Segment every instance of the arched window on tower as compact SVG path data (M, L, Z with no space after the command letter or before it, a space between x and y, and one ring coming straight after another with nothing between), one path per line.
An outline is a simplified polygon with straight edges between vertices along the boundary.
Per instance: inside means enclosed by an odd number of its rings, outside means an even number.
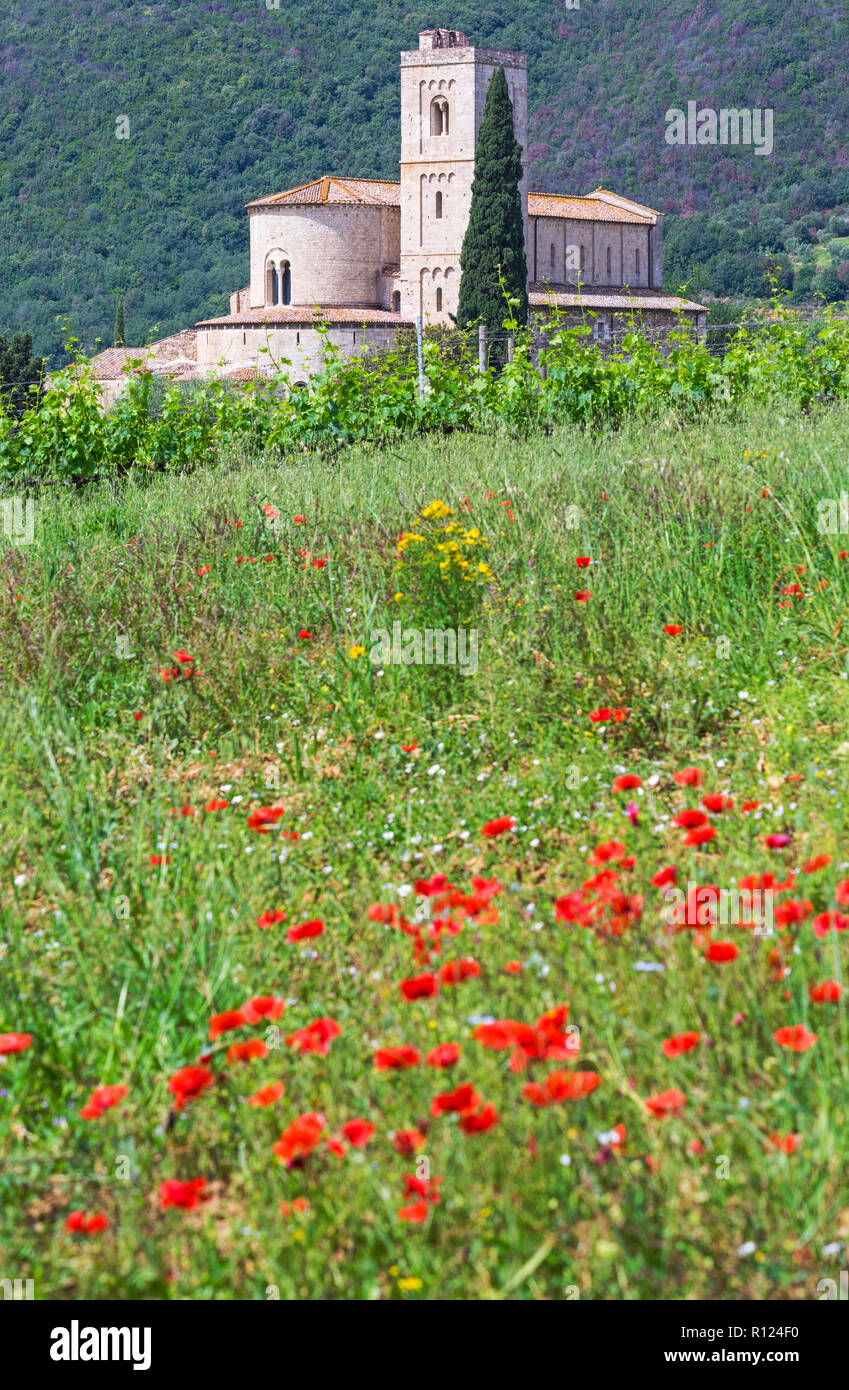
M436 288L436 311L441 313L443 305L443 291L441 287Z
M437 191L435 195L435 215L436 219L441 219L443 215L443 195L441 191Z
M282 263L280 274L280 301L283 305L287 305L291 304L291 270L290 263L287 261Z
M612 255L611 248L608 246L606 253L606 271L609 284L612 274Z
M436 97L431 104L430 121L430 132L432 136L442 136L449 134L449 108L447 100L443 97Z
M270 305L276 305L279 300L279 288L277 272L276 268L273 262L269 261L266 270L266 303Z
M399 290L392 293L392 312L397 314L400 313L401 305L401 295Z

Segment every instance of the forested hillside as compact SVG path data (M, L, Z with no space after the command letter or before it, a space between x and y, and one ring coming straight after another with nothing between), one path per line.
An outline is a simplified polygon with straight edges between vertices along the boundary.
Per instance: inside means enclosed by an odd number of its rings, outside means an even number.
M32 331L35 349L58 360L58 316L65 315L86 347L111 342L117 295L125 290L127 342L133 343L226 310L226 294L247 282L247 200L327 172L396 177L399 152L399 50L416 46L418 30L440 24L461 27L476 43L527 51L533 184L542 190L584 192L600 182L682 217L667 222L670 272L682 280L699 258L700 237L686 224L696 215L715 245L702 276L704 290L755 292L764 257L789 246L796 263L809 262L809 284L829 273L833 289L849 250L822 248L808 214L833 238L842 228L826 219L849 203L849 25L845 2L818 0L791 7L782 0L581 0L577 10L551 0L499 6L479 0L447 0L408 9L410 0L312 0L180 0L180 4L121 0L5 0L0 26L3 90L0 108L1 332ZM775 114L774 154L758 158L751 147L672 147L665 143L665 110L691 101L715 107L771 107Z

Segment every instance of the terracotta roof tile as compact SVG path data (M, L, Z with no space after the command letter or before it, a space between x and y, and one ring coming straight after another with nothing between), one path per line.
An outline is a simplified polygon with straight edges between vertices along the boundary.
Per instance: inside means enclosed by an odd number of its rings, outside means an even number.
M199 322L195 328L244 325L249 326L261 326L267 323L269 327L302 324L314 324L324 322L330 325L336 324L401 326L410 323L399 314L373 307L341 306L288 306L284 307L251 309L242 312Z
M542 284L530 287L529 300L533 309L551 306L559 308L583 308L591 312L598 309L646 311L656 309L673 311L706 312L705 306L665 292L638 288L632 291L625 287L619 291L597 290L585 287L580 291L547 290Z
M529 216L535 216L606 222L651 225L654 220L653 216L618 207L597 198L530 193L528 201Z
M331 176L326 176L295 188L255 200L247 204L247 208L302 205L316 203L400 206L400 182ZM620 207L592 195L585 197L537 193L529 193L529 215L622 223L651 224L656 216L654 210L622 197L628 207ZM598 189L601 194L609 190Z
M245 206L249 208L298 205L316 203L400 206L400 184L396 182L369 179L326 176L295 188L255 200Z

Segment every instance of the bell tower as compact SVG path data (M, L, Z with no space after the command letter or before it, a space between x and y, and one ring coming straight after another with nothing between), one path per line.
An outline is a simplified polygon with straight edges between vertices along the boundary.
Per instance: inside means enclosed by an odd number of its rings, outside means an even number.
M456 30L436 29L419 34L419 48L401 53L402 136L401 141L401 312L407 317L422 316L425 323L450 325L458 306L461 249L469 215L477 138L489 81L499 66L503 66L513 107L515 135L523 150L522 196L527 246L527 62L525 54L472 47L465 35Z

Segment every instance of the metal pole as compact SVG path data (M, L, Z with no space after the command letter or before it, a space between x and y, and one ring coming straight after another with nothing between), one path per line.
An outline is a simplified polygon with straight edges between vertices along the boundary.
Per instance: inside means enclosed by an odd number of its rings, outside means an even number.
M423 402L425 393L424 380L423 353L423 337L422 316L418 315L416 319L417 352L418 372L418 392L419 400Z
M487 369L487 329L485 324L481 323L479 326L478 337L478 355L479 359L478 364L480 373L485 373Z

